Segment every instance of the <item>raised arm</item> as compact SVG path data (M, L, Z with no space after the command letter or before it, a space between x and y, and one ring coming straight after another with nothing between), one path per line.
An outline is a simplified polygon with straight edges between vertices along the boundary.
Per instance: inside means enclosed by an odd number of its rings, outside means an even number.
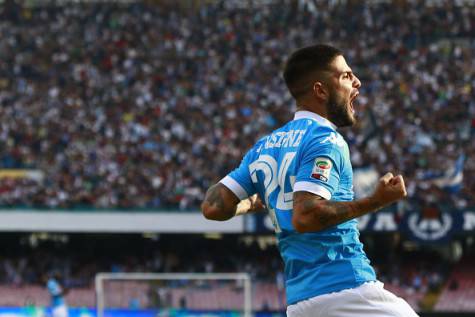
M371 196L359 200L342 202L325 200L319 196L305 191L298 191L293 194L293 213L292 224L297 231L302 233L320 231L339 224L368 213L376 211L384 207L405 197L407 194L402 176L400 175L394 177L392 173L388 173L381 178L375 191Z

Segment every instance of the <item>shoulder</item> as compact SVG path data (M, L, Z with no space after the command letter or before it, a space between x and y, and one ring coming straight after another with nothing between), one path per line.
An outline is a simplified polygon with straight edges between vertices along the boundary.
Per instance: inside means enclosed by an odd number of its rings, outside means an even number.
M340 134L330 127L322 126L317 126L312 129L303 141L303 143L299 151L299 155L300 159L306 162L314 161L317 158L327 158L332 160L334 166L339 166L346 156L347 148L347 144L343 137Z
M343 137L336 131L330 127L315 124L311 126L310 130L306 134L304 139L304 143L310 144L313 146L329 147L344 148L348 145L347 144Z
M269 135L264 135L266 136L261 137L247 153L246 156L248 156L252 157L258 155L264 147L269 137Z

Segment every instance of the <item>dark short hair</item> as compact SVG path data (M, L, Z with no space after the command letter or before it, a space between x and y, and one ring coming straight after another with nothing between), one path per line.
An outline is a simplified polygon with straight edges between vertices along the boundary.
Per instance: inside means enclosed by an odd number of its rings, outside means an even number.
M309 84L318 77L318 73L329 69L332 62L337 56L343 55L339 49L325 44L318 44L299 49L291 54L285 65L283 76L286 84L292 96L296 99L301 95L305 94L309 88Z

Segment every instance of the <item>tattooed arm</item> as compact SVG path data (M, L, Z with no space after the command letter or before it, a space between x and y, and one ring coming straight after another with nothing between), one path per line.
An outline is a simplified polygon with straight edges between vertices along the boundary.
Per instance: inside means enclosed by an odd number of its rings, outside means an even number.
M251 212L260 211L264 209L265 207L258 195L256 194L246 199L240 201L238 197L234 193L221 183L217 183L209 188L206 194L205 199L201 206L203 215L208 219L222 221L227 220L237 215L242 215Z
M204 200L201 206L202 212L206 219L222 221L227 220L235 216L237 206L240 201L238 197L229 189L221 183L217 183L209 188L207 192Z
M377 210L379 206L376 202L369 198L355 201L331 201L325 200L318 196L308 192L300 191L294 193L294 208L293 206L294 214L292 220L294 228L299 232L305 232L320 231L373 211Z
M333 201L323 200L320 196L307 192L302 191L294 192L293 199L293 214L292 223L295 229L300 233L307 232L311 232L323 230L355 218L371 212L376 211L406 196L407 194L402 176L399 175L394 177L390 172L381 178L375 192L369 197L354 201Z

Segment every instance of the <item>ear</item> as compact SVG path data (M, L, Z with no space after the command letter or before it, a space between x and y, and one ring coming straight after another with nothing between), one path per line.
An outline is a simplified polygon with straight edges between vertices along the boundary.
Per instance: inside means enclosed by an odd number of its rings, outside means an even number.
M313 86L313 96L321 100L327 100L329 94L327 89L323 83L319 81L316 81Z

